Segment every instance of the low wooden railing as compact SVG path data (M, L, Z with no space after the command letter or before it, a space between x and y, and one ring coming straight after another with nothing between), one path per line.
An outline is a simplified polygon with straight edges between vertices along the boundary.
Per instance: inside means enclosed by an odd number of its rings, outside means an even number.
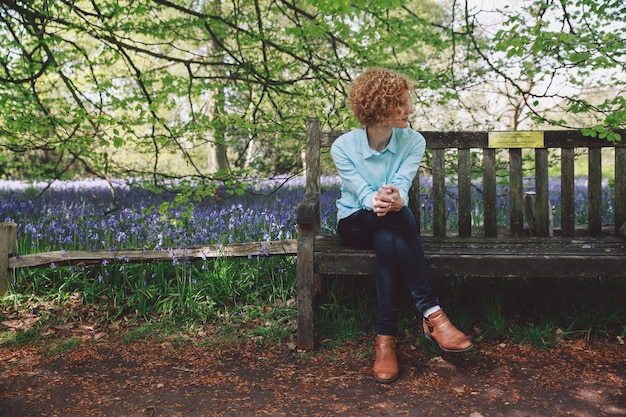
M104 263L113 264L171 262L175 259L193 261L221 258L243 258L251 256L266 256L275 255L294 256L297 251L297 243L295 239L276 241L221 244L182 248L135 249L113 250L77 250L57 251L20 255L16 253L17 223L0 223L0 296L6 292L11 281L11 272L20 268L27 268L50 267L51 265L66 266L100 265Z

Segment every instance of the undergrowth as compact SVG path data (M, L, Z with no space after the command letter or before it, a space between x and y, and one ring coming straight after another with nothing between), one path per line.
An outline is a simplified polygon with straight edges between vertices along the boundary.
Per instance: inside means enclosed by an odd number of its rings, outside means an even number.
M626 282L622 279L583 279L573 278L515 279L509 278L493 279L466 278L453 280L437 281L432 283L441 304L455 325L473 338L475 342L489 341L521 343L544 349L549 349L567 340L582 338L586 340L608 340L622 343L626 332ZM317 318L319 338L340 343L359 337L372 337L375 330L375 295L372 278L336 278L327 283L327 292ZM423 336L421 319L409 300L405 298L402 310L399 333L410 342L428 349L437 347Z
M70 349L78 342L72 337L61 344L45 342L56 333L87 323L120 333L122 342L130 342L149 337L173 340L189 340L202 345L248 341L260 343L287 343L295 348L297 325L295 260L287 257L258 257L244 260L220 259L185 265L161 264L150 270L148 265L109 266L108 272L102 267L35 269L20 273L9 293L0 299L0 344L9 347L48 343L47 350L58 353ZM571 278L549 279L478 279L467 278L432 282L440 302L457 327L471 336L478 343L487 341L523 343L547 350L567 340L581 338L623 341L626 331L626 282L618 279L583 279ZM326 277L316 319L317 338L321 346L335 346L362 338L372 337L375 328L376 302L373 277ZM434 354L439 350L422 335L420 318L407 297L401 308L400 337Z
M297 330L295 263L294 257L261 257L245 259L219 259L188 263L169 263L138 265L128 264L103 265L78 268L61 267L33 269L22 269L7 294L0 299L0 344L7 346L19 346L31 343L43 343L45 336L67 334L88 322L90 326L124 333L121 341L131 341L146 337L184 335L204 344L232 342L244 339L266 344L291 339Z

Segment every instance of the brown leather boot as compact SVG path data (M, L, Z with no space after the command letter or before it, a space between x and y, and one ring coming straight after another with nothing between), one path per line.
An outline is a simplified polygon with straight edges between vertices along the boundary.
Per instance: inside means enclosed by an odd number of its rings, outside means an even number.
M443 310L439 310L423 320L423 325L425 336L429 339L434 339L439 345L441 349L447 352L465 352L473 349L473 343L460 331L451 323Z
M382 336L378 335L375 339L375 349L376 353L374 367L374 375L377 382L384 383L390 383L397 379L399 372L399 367L395 348L396 348L395 336Z

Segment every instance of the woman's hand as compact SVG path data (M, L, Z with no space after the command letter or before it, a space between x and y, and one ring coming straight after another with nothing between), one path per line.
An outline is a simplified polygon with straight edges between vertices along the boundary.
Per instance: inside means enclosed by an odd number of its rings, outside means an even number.
M385 185L378 190L373 199L373 211L380 217L384 216L391 211L399 211L404 205L404 200L400 195L397 187L390 185Z

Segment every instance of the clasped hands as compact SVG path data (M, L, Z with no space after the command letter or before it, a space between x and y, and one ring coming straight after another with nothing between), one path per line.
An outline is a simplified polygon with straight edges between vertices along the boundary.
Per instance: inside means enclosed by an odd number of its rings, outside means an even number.
M373 211L380 217L384 216L392 211L397 211L401 210L405 203L402 197L400 196L398 188L392 185L383 185L373 197Z

